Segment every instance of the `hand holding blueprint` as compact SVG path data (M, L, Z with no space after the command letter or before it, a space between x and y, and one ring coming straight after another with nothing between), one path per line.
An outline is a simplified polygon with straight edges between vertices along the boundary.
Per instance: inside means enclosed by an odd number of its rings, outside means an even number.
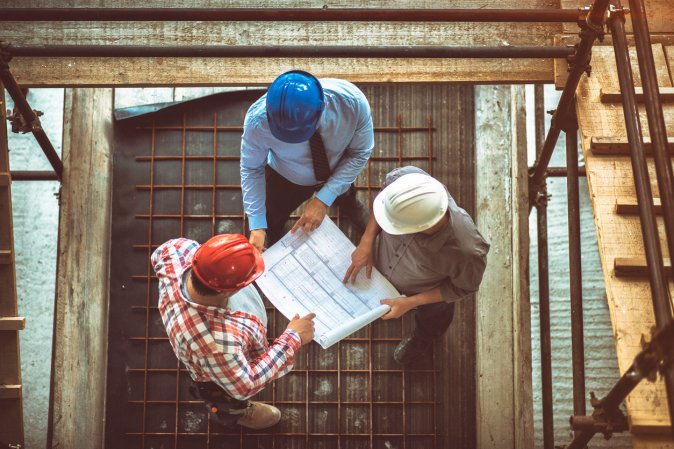
M325 349L385 314L390 308L379 303L381 299L401 296L382 274L373 267L371 280L361 274L355 284L343 284L342 279L351 262L351 255L355 247L327 215L321 225L308 235L299 229L295 234L289 233L263 253L266 270L256 283L272 303L284 316L290 319L296 314L303 316L311 312L315 313L315 340Z

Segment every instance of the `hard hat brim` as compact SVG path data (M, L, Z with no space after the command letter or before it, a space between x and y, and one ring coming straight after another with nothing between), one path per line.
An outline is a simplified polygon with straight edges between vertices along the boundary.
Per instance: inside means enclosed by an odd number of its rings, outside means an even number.
M435 217L422 225L416 226L401 226L395 223L388 214L385 204L386 192L393 184L405 176L416 175L415 173L402 176L392 183L380 191L373 201L373 212L378 225L387 233L393 235L403 235L416 233L425 231L438 223L447 212L449 200L447 195L444 196L442 205Z
M317 123L315 124L308 125L299 129L290 131L284 128L277 127L270 119L269 123L269 127L272 134L275 138L283 142L294 144L305 142L310 140L317 128Z

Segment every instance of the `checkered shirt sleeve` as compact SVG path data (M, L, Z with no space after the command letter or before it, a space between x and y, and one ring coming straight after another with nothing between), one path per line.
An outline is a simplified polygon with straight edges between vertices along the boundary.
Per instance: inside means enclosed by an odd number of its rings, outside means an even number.
M182 361L195 381L213 381L234 398L244 400L256 394L272 381L284 375L292 369L295 353L300 346L301 339L295 330L287 330L277 338L271 346L267 343L266 330L257 318L246 313L188 303L181 295L179 280L191 263L199 244L191 240L181 238L168 241L154 251L151 260L159 281L159 310L172 347L178 359Z

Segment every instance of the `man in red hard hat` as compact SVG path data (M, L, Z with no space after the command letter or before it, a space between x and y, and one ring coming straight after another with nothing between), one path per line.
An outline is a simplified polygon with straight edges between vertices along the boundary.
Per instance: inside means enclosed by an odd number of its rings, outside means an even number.
M240 234L222 234L212 238L202 245L192 240L181 238L168 241L155 250L150 259L159 280L159 311L175 354L185 366L195 384L191 389L194 395L204 400L212 417L224 425L238 424L253 429L261 429L275 425L281 419L281 411L270 405L248 400L270 383L291 370L295 355L299 347L311 341L314 334L313 313L301 318L297 315L272 345L268 345L266 332L267 318L262 299L252 284L264 271L264 263L259 251Z

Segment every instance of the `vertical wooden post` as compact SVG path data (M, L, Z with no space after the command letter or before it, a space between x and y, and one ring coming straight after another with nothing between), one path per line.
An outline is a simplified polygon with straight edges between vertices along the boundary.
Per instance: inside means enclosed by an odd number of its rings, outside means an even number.
M532 394L530 308L528 284L528 183L526 149L526 129L523 86L477 86L476 91L476 204L478 227L491 244L485 276L477 296L477 447L484 449L525 449L533 447L533 415Z
M16 317L18 311L15 270L12 216L11 187L8 146L5 115L6 107L3 87L0 82L0 269L0 317ZM0 443L24 446L24 438L21 375L21 369L19 343L19 331L24 326L15 324L9 324L0 329Z
M78 447L103 448L104 410L106 387L108 301L109 293L109 265L111 210L113 89L78 88L66 90L64 113L63 151L64 173L61 195L57 273L57 298L54 331L52 409L50 415L50 436L49 447Z

